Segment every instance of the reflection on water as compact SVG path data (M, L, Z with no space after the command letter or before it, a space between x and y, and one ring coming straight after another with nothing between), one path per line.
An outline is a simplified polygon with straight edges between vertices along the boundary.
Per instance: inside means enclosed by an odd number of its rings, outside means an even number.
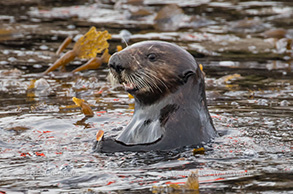
M293 190L292 163L293 114L292 13L292 2L283 1L216 1L212 0L194 1L137 1L116 1L76 2L76 6L51 1L46 4L37 4L32 1L22 4L21 11L14 11L16 0L8 3L0 2L2 8L0 16L0 102L0 191L12 191L21 193L27 190L33 192L88 193L116 191L122 193L158 193L162 192L181 193L165 188L169 184L183 184L190 172L198 169L200 193L231 192L263 193L270 192L289 192ZM113 36L110 45L110 53L115 52L116 45L121 43L120 34L127 34L127 40L129 44L146 39L163 40L176 43L188 50L204 68L209 109L215 125L220 134L211 144L205 145L205 154L193 155L192 150L187 149L181 152L159 153L119 153L107 154L93 153L92 148L96 133L100 129L105 130L105 136L117 136L121 127L127 124L133 113L133 102L120 85L113 87L106 80L108 70L105 65L96 70L85 71L74 74L68 72L85 63L83 60L77 60L67 67L67 72L55 72L48 75L40 74L59 57L54 54L61 42L69 35L76 36L87 31L92 24L101 30L107 29ZM78 108L73 106L72 97L83 98L90 104L94 112L94 117L85 118ZM175 2L178 6L167 6Z

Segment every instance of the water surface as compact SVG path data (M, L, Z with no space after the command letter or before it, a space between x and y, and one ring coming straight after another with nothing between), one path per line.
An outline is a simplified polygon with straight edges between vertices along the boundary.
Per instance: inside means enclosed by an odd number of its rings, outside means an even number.
M285 1L215 1L211 0L195 1L165 1L161 3L157 1L145 0L144 4L119 1L76 2L76 4L52 2L38 4L32 0L21 4L20 10L15 8L18 1L1 2L0 29L5 29L0 35L0 191L22 193L26 191L50 193L93 193L97 192L134 193L150 193L153 186L165 186L169 183L184 183L191 171L199 169L200 193L289 193L293 191L292 158L293 99L292 26L292 3ZM117 153L109 154L93 153L92 148L96 132L101 129L105 131L105 136L116 136L119 132L118 128L127 124L133 113L134 103L120 85L112 87L107 80L108 69L105 64L97 70L90 70L74 74L68 73L73 69L85 63L83 60L76 60L68 66L66 72L57 71L45 76L40 74L59 57L54 53L63 40L69 35L75 36L86 32L91 26L95 26L101 30L107 29L113 36L110 42L110 53L114 53L116 45L126 46L121 40L121 35L131 44L138 41L151 39L168 41L178 44L189 51L203 67L206 77L206 85L209 109L216 128L221 135L205 147L205 154L194 155L190 149L181 152L159 153ZM88 101L94 110L95 116L91 118L84 117L79 108L73 107L72 97L82 98ZM159 12L169 3L179 3L167 8L173 10L168 14ZM158 14L167 15L165 20L161 20ZM125 28L132 34L119 32Z

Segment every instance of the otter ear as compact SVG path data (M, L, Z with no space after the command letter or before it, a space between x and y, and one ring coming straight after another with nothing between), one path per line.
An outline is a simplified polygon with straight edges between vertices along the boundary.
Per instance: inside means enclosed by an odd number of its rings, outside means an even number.
M191 70L186 70L181 74L179 76L183 84L185 84L188 80L189 77L195 74L195 72Z

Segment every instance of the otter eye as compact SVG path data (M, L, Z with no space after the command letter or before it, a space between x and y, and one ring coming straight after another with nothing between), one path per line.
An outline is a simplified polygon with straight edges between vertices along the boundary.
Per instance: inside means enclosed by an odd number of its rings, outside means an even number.
M147 57L149 60L149 61L153 62L157 59L157 55L153 53L151 53L147 55Z

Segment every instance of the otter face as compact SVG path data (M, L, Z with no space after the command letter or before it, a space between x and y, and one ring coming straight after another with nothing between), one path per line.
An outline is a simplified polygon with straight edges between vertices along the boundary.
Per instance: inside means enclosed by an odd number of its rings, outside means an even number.
M162 98L169 93L176 91L178 87L186 82L187 78L197 72L197 67L194 59L188 52L178 46L166 42L158 41L146 41L144 42L136 43L113 55L110 59L108 65L110 69L110 72L115 79L124 86L126 91L133 95L136 99L144 104L150 104L159 99Z

